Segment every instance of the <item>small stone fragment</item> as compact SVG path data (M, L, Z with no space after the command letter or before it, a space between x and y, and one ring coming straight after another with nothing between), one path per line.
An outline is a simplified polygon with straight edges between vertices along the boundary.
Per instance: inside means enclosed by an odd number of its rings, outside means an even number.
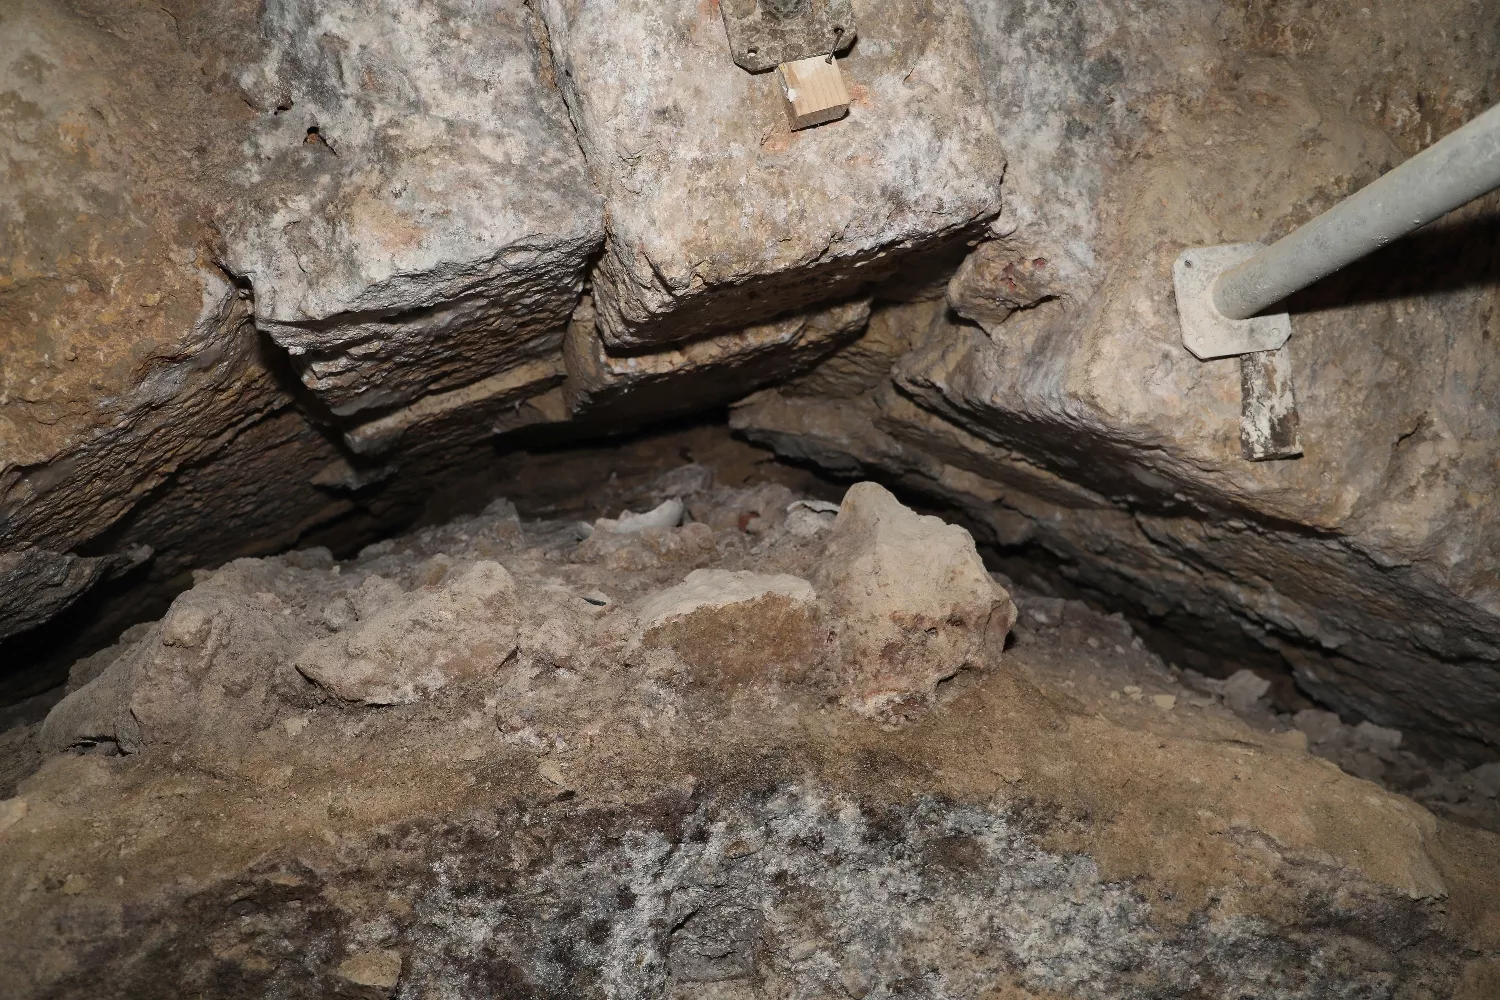
M814 537L832 526L833 518L805 508L791 508L784 523L785 530L791 535L800 538L809 538Z
M594 524L594 530L606 530L618 533L635 533L647 528L674 528L681 524L684 508L681 499L672 498L664 502L648 512L638 513L627 510L622 512L618 519L600 518Z
M865 714L891 716L931 697L938 683L967 667L997 661L1016 612L1007 592L990 577L967 530L934 517L915 514L880 485L863 481L848 489L815 580L820 594L840 616L840 688L850 706Z
M567 787L567 781L557 763L548 759L538 766L538 774L547 781L560 787Z
M26 799L21 797L0 800L0 834L19 822L28 813L28 803Z
M1500 760L1482 765L1471 770L1467 775L1467 782L1482 795L1492 798L1500 798Z
M1164 711L1170 711L1175 707L1176 697L1170 694L1158 694L1152 696L1152 701L1155 706Z
M60 890L66 895L78 895L90 889L90 881L86 876L75 874L69 874Z
M1379 726L1367 720L1354 727L1353 738L1357 745L1373 753L1386 754L1393 752L1401 745L1402 735L1399 730Z
M798 500L787 506L784 528L792 536L800 538L811 538L832 527L839 508L838 504L826 501L810 500Z
M393 994L400 981L402 969L402 955L395 950L378 950L358 953L345 960L337 967L336 974L344 983L345 988L354 987L354 996L389 997Z
M1046 628L1056 628L1062 624L1066 603L1062 598L1031 597L1024 600L1020 605L1027 623L1033 627Z
M1293 717L1292 723L1295 728L1306 735L1310 743L1315 745L1332 741L1338 738L1345 727L1336 713L1313 709L1305 709L1297 712Z
M1224 682L1224 697L1226 705L1237 714L1251 714L1259 708L1259 701L1270 691L1271 683L1250 670L1244 669L1238 671Z

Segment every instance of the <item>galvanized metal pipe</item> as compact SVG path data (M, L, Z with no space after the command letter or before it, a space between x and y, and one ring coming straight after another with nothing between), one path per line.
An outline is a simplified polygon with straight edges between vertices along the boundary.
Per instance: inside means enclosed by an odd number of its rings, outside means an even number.
M1236 321L1246 319L1371 252L1500 186L1500 109L1497 105L1308 223L1217 278L1212 289L1212 301L1221 314Z

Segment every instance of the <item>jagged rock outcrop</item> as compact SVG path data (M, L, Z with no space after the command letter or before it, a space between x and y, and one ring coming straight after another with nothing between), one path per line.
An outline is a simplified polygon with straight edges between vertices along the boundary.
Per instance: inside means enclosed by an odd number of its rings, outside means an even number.
M569 378L566 393L573 417L592 424L607 419L632 423L703 410L737 400L753 389L807 371L860 335L870 317L870 300L861 300L787 317L648 353L612 355L599 334L593 302L584 302L576 312L565 342Z
M1003 159L978 93L970 36L956 7L931 24L894 3L849 69L865 104L836 137L762 128L783 121L775 92L728 61L717 13L677 4L672 15L690 22L697 88L758 95L752 120L725 101L667 102L704 118L660 133L701 141L701 156L656 183L660 207L681 206L678 250L694 255L731 231L706 220L729 203L751 205L711 163L736 156L771 186L759 194L769 215L730 247L709 293L686 297L732 319L723 330L680 324L669 339L715 338L633 358L609 355L579 316L569 365L561 341L609 211L617 248L652 226L650 206L613 182L613 153L586 169L583 150L602 150L576 106L577 138L559 90L541 13L522 3L361 10L286 0L253 8L211 0L145 9L80 0L28 0L6 12L0 83L16 131L7 146L0 312L6 348L0 403L0 547L98 559L153 548L132 595L108 599L60 637L90 649L184 585L187 570L302 543L348 548L416 515L433 490L486 464L494 435L535 424L565 424L576 407L581 431L609 430L740 396L749 387L803 372L858 328L872 285L889 299L932 294L947 257L926 255L927 269L894 281L893 273L939 243L948 255L998 210ZM9 659L35 667L2 682L17 696L55 684L67 662L37 653L56 641L29 630ZM800 245L763 261L753 246L775 228ZM724 197L696 202L671 186L685 178ZM43 621L62 605L42 602L15 620ZM821 165L842 156L837 182Z
M255 53L227 71L259 115L243 141L247 160L230 177L244 191L222 223L226 268L253 286L256 324L290 354L304 384L338 415L387 409L558 353L563 329L578 298L586 266L604 239L602 211L559 97L533 39L528 6L519 0L480 5L457 0L413 12L404 5L331 5L279 0L262 6L254 30Z
M248 122L248 109L233 96L204 89L197 64L162 9L27 2L7 5L0 34L0 89L8 130L0 152L0 377L0 549L12 552L28 547L92 558L123 556L142 544L156 550L153 562L131 578L153 595L122 613L72 627L60 639L84 632L96 647L146 609L192 567L242 554L278 551L306 532L348 514L350 505L309 482L338 453L308 422L262 360L245 299L212 262L210 221L234 130ZM67 666L15 643L7 643L0 689L7 700L54 686Z
M127 571L151 556L149 548L119 555L86 558L27 547L14 552L0 554L0 640L39 626L65 610L102 579Z

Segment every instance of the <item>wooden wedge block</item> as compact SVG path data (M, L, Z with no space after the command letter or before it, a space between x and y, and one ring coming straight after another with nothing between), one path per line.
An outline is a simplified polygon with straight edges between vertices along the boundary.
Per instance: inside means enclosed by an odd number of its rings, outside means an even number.
M836 59L826 54L779 65L777 70L786 102L792 130L799 130L840 119L847 114L850 101Z

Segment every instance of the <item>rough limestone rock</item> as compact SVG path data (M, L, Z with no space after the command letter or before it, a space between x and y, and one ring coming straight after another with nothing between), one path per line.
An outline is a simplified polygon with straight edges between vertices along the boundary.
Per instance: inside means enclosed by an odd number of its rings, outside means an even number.
M374 459L395 451L453 452L491 439L497 435L535 424L561 422L567 418L567 406L560 388L567 374L559 358L545 358L524 363L458 389L428 395L410 405L361 424L343 433L344 441L355 454Z
M247 161L234 177L245 191L223 224L227 268L253 286L257 326L292 355L304 383L341 416L407 402L430 391L452 389L556 351L568 316L577 301L586 263L602 241L602 214L557 91L546 78L531 30L529 8L519 0L484 5L452 0L414 10L401 3L334 5L278 0L262 7L256 32L264 54L235 73L241 90L261 114L246 141Z
M345 576L325 551L313 550L281 563L240 560L208 575L175 601L162 622L138 631L131 640L102 653L87 671L94 676L67 695L50 714L39 739L49 751L82 744L107 744L128 752L152 745L204 742L226 752L271 723L288 706L311 705L326 697L375 706L413 702L492 670L516 649L518 626L513 582L504 567L484 559L459 562L445 557L396 567L373 556L366 569Z
M324 612L323 619L337 634L311 643L293 661L299 673L341 699L375 705L414 702L461 678L476 676L493 668L515 650L514 582L504 567L490 560L463 567L434 566L431 571L443 577L410 595L385 578L369 577L361 588L342 602L334 601Z
M927 1000L986 994L1066 998L1436 996L1483 1000L1495 949L1500 840L1437 818L1417 804L1310 756L1301 732L1249 727L1142 648L1125 623L1074 602L1035 628L1025 616L1001 668L963 672L898 727L838 707L817 677L748 684L730 672L685 672L662 656L642 656L641 628L674 629L669 653L771 640L743 630L755 609L807 607L813 578L851 552L880 586L824 620L846 636L878 605L906 620L985 613L1009 623L1009 606L956 528L916 516L867 484L847 496L837 527L809 540L776 525L754 534L719 514L714 566L683 581L678 566L624 572L584 560L571 521L521 522L507 506L380 543L341 563L314 552L238 562L204 577L77 696L131 662L138 686L126 702L144 736L121 756L57 752L0 807L0 979L16 997L160 996L163 981L196 996L755 996L897 995ZM513 606L522 648L414 703L379 706L325 696L290 665L296 651L475 581ZM450 649L473 646L492 626L433 612L419 625ZM903 601L890 576L898 553L913 581ZM186 726L162 727L167 697ZM732 513L744 499L728 489L718 502ZM694 494L706 515L716 489Z
M877 483L859 483L849 489L832 529L815 580L820 593L843 619L839 637L841 669L851 675L842 681L853 688L852 701L862 712L888 714L911 702L930 698L937 684L967 667L998 659L1006 635L1015 619L1015 610L1005 590L990 578L967 531L935 517L915 514Z
M300 414L261 361L247 303L212 261L210 221L224 193L223 172L236 147L233 130L249 116L243 101L204 89L198 63L163 10L129 5L90 6L23 0L0 12L0 100L7 109L7 138L0 149L0 368L0 551L13 552L31 546L67 556L88 545L88 557L126 556L139 544L155 550L143 589L162 588L192 567L280 549L294 536L348 512L306 479L337 452ZM53 687L67 667L20 645L24 634L0 651L0 690L7 701ZM106 645L131 618L111 620L106 610L100 621L76 623L57 638ZM162 589L155 589L132 613L159 615Z
M0 100L16 113L0 152L0 448L0 552L35 549L123 564L144 545L156 553L123 590L101 573L79 610L0 642L0 697L9 702L59 685L72 658L109 644L122 628L160 611L187 584L189 571L303 544L350 550L421 512L436 484L473 473L495 430L562 419L560 334L573 292L512 287L511 305L530 295L547 330L508 353L495 347L509 321L486 324L499 267L518 261L504 247L483 253L429 217L427 251L453 253L422 278L483 327L480 349L446 353L440 337L428 362L410 340L411 379L383 369L392 388L462 377L464 394L381 416L391 422L354 435L386 445L367 461L341 447L324 406L296 388L283 352L254 327L257 293L225 272L227 229L274 225L268 217L238 214L251 172L307 169L296 197L372 222L380 204L348 205L359 183L315 157L334 148L305 143L308 121L284 148L266 131L294 127L253 70L275 53L288 56L285 79L312 88L295 96L297 114L316 106L336 147L336 118L369 143L341 152L379 171L379 130L430 125L434 167L477 168L486 149L483 129L448 106L414 110L418 95L397 77L412 67L407 55L380 56L368 82L394 85L379 101L356 77L336 82L328 73L375 50L388 51L398 26L429 42L480 17L484 28L438 54L497 53L517 101L530 86L553 117L506 113L513 127L534 119L564 141L552 155L537 146L522 172L530 176L556 159L557 204L543 204L554 236L585 216L598 242L598 199L589 190L560 100L536 74L537 49L509 14L502 31L493 12L371 17L343 55L297 47L350 34L347 13L323 7L327 27L278 35L275 18L314 16L310 7L258 6L211 3L171 7L22 0L0 12ZM396 252L370 244L367 257L340 261L354 272L418 264L419 248ZM402 160L414 194L386 196L395 213L423 188L419 156ZM503 228L522 206L514 184L484 224ZM444 211L498 196L489 182L467 195L449 186ZM475 87L461 103L471 111L511 99L502 94L479 99ZM512 248L535 263L552 251L519 238ZM558 282L576 289L587 246ZM319 291L349 290L339 276L324 272ZM351 251L350 233L328 237Z
M701 410L736 400L756 388L807 371L859 335L870 318L870 300L864 299L816 311L791 315L736 331L646 353L611 354L596 330L596 314L591 302L581 306L570 325L564 347L569 375L566 392L573 416L585 421L609 418L639 422L670 415Z
M802 395L839 399L854 398L870 388L887 383L894 364L925 338L926 329L941 318L947 304L939 296L930 300L882 305L871 312L868 323L860 336L809 372L786 381L790 391Z
M852 407L797 395L742 410L739 427L846 472L909 476L988 526L993 543L1032 547L1077 586L1175 633L1209 657L1261 656L1329 706L1410 731L1450 752L1485 757L1500 739L1500 601L1491 570L1500 554L1479 498L1500 489L1489 443L1499 431L1493 407L1473 405L1500 392L1483 357L1496 296L1484 206L1476 206L1294 300L1291 350L1306 453L1300 460L1251 464L1239 452L1240 383L1237 360L1199 362L1182 348L1169 271L1183 247L1276 238L1479 111L1500 30L1496 12L1464 5L1465 47L1453 53L1447 30L1416 10L1338 5L1269 13L1181 1L1145 19L1126 4L995 3L970 2L990 105L1010 160L1001 238L976 250L950 284L950 305L978 326L939 323L894 367L894 387L874 387ZM1402 39L1403 55L1362 49L1369 38Z
M773 76L748 74L733 63L718 6L689 0L546 0L542 5L558 72L586 156L603 192L609 223L605 253L593 277L599 334L610 349L636 349L738 328L830 298L851 296L902 258L975 233L998 212L1004 159L982 97L967 17L958 4L916 5L895 0L866 0L855 4L860 40L840 66L854 101L847 119L817 128L791 133Z
M377 999L393 996L399 983L402 969L402 958L400 952L388 950L361 952L352 956L338 965L337 974L346 984L346 989L339 992L349 995Z
M43 726L42 742L49 750L77 744L104 744L129 753L146 746L212 738L229 744L271 723L278 709L305 687L289 664L290 654L316 634L274 591L294 592L304 601L308 585L316 587L325 571L240 560L208 576L201 584L175 600L167 615L135 642L118 646L115 658L90 681L63 698Z
M78 747L111 746L126 752L137 750L142 745L139 725L128 708L137 675L127 663L114 671L107 668L122 659L120 649L112 647L104 670L64 698L48 714L36 739L44 752L57 752ZM157 638L154 629L150 638Z

